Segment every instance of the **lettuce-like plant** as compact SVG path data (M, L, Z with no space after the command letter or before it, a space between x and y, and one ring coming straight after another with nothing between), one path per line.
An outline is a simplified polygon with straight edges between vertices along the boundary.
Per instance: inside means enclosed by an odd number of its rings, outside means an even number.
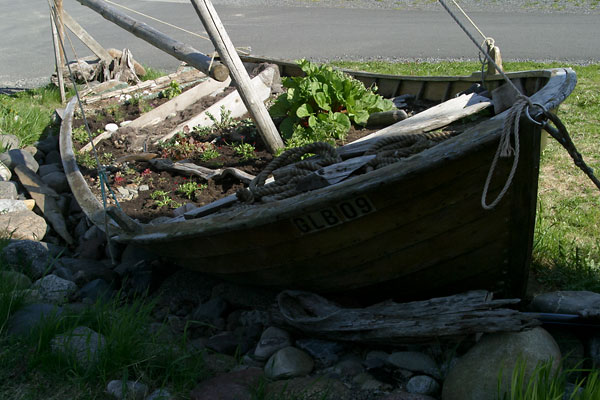
M288 90L279 96L269 110L272 117L285 117L280 126L281 135L290 143L297 145L317 141L327 141L332 142L337 139L344 139L352 124L359 125L365 125L371 113L392 110L395 106L392 102L374 93L375 88L369 90L359 81L342 72L326 65L317 65L303 59L297 62L305 74L305 77L287 77L283 79L283 84Z

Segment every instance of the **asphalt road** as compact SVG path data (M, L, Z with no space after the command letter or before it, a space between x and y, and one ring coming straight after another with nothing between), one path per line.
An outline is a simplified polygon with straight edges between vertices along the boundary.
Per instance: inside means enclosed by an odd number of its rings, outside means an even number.
M474 46L450 17L442 10L415 10L261 6L235 5L219 5L215 0L215 6L236 47L250 46L253 54L293 59L304 57L316 60L346 59L359 60L373 59L404 60L477 59L477 52ZM571 63L600 62L600 46L596 45L600 33L600 14L538 13L513 11L509 9L498 12L474 12L470 14L486 35L494 37L502 52L504 60L556 60ZM54 69L54 60L47 3L39 0L1 1L3 11L0 22L0 88L39 86L46 83ZM64 8L94 37L105 47L129 48L138 61L156 68L173 69L179 62L110 22L74 0L64 0ZM205 33L193 8L188 2L151 0L118 0L119 3L198 33ZM130 14L173 37L187 43L204 52L210 52L214 49L210 42L136 15ZM80 57L92 54L72 35L76 54Z

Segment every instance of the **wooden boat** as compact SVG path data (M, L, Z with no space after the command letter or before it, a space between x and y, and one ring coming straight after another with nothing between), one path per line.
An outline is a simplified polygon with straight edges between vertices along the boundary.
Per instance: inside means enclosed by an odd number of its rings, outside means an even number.
M531 257L535 218L541 130L539 126L522 119L520 139L520 160L511 186L501 202L492 210L484 210L481 205L482 190L502 132L504 118L508 111L504 111L433 147L385 167L286 199L240 207L231 207L202 217L159 224L139 224L112 210L108 231L114 240L135 244L172 259L182 266L235 282L275 288L293 288L329 293L365 290L390 294L397 298L420 298L456 293L469 289L487 289L505 296L521 296L525 289ZM449 100L481 80L481 75L446 77L394 76L361 72L350 73L367 85L376 84L380 95L391 97L408 94L439 103ZM565 68L509 73L509 78L524 89L525 94L548 109L556 109L575 87L576 77L572 70ZM64 167L75 197L89 218L104 230L106 221L103 207L87 186L77 168L71 145L71 123L76 102L71 101L67 108L60 139ZM504 185L512 162L512 158L500 161L488 197L493 198ZM299 74L296 64L246 57L245 61L267 61L278 65L283 76ZM506 84L499 75L486 78L486 85L490 90ZM353 153L362 145L348 144L342 151ZM428 130L420 126L417 120L411 128ZM411 126L411 117L402 126Z

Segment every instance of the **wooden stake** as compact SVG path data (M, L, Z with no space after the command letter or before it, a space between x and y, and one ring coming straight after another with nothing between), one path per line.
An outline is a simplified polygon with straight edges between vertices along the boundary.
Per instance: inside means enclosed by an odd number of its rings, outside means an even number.
M62 104L66 102L66 96L64 86L63 68L61 67L65 64L61 63L62 57L61 44L59 40L59 36L56 24L55 23L54 16L56 15L55 11L51 7L50 12L51 25L54 49L55 53L55 59L56 69L58 80L58 84L60 92Z
M222 60L229 69L233 80L235 82L242 99L254 120L258 128L260 134L268 149L271 153L275 153L279 149L284 147L283 142L264 104L256 95L252 89L250 79L223 25L210 0L191 0L194 7Z
M110 62L112 58L106 49L103 48L82 26L65 11L63 9L63 20L66 27L74 33L91 51L103 61Z
M104 2L100 0L77 0L83 5L87 6L101 15L106 19L114 23L154 46L180 60L185 62L203 72L218 81L225 81L229 75L229 71L226 66L219 63L213 63L211 68L211 58L203 54L199 51L191 46L173 39L159 31L142 22L136 20L108 5Z

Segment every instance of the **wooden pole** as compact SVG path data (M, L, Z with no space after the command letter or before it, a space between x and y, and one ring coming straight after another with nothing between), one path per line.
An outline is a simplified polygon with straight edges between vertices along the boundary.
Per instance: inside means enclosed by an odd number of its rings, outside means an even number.
M213 63L211 68L211 58L203 54L194 48L186 44L173 39L144 23L136 20L110 6L103 1L99 0L77 0L82 4L101 14L104 18L112 22L145 41L176 58L189 64L218 81L225 81L229 75L229 71L227 67L219 63Z
M108 51L101 46L84 28L65 11L63 9L63 20L66 27L76 35L91 51L103 61L110 62L112 58Z
M210 0L191 0L194 7L222 60L229 69L232 76L232 80L235 82L241 97L248 110L255 121L262 138L270 152L274 153L279 149L284 147L283 142L264 104L253 91L250 79L223 25Z
M64 86L64 78L62 72L63 70L61 61L62 57L61 44L59 40L59 35L57 27L55 22L56 10L50 7L50 13L51 25L55 57L56 70L58 79L58 84L62 103L66 103L66 96Z

